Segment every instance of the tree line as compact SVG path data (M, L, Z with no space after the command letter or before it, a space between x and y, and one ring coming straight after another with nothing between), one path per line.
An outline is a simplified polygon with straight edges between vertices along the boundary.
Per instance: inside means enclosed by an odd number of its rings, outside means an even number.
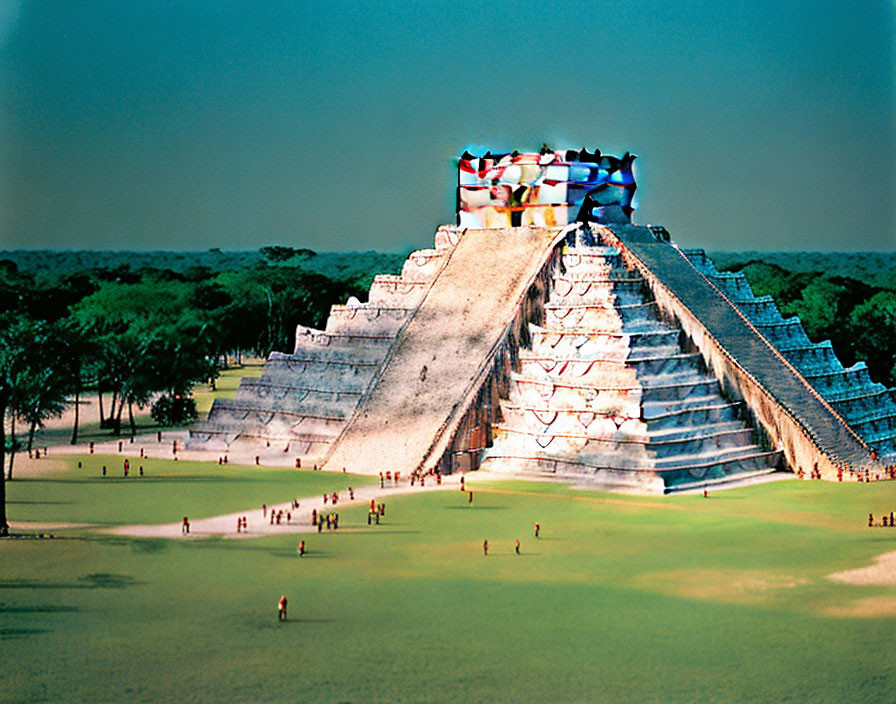
M11 260L0 260L0 491L3 487L2 474L11 479L16 450L32 448L35 430L73 404L75 414L70 443L78 443L78 401L85 392L98 393L101 427L118 436L125 427L135 433L134 408L153 403L153 418L161 424L175 425L196 416L190 393L195 383L214 380L222 368L245 353L264 357L273 350L292 351L296 325L324 326L331 305L352 296L365 297L370 275L334 278L313 271L308 265L315 252L279 247L263 248L261 261L247 267L218 272L202 266L183 271L149 267L133 269L126 265L63 272L22 270ZM0 533L6 531L5 510L0 519ZM0 496L0 511L5 504L5 496Z

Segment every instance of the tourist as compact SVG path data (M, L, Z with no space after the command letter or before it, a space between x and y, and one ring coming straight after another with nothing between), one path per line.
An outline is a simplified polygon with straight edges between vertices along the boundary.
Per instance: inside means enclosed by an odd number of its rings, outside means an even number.
M489 555L488 554L488 541L486 538L483 543L483 551L485 556Z
M540 534L540 524L536 522L534 525L534 534L535 538L539 538Z
M324 520L323 514L320 514L319 517L318 524L317 522L318 533L321 533L323 528Z
M874 521L873 514L869 513L868 523L868 527L873 527L874 525Z
M311 518L311 522L312 526L316 525L317 523L317 512L316 508L312 510Z
M300 542L298 552L299 552L299 556L302 557L305 555L305 541L303 540L301 541Z
M242 527L242 518L238 516L237 523L237 534L241 533Z
M272 509L270 516L270 525L274 525L275 515L276 512Z
M384 486L384 476L382 471L379 472L380 487L383 488Z
M105 477L107 476L107 469L106 465L103 465L102 468L102 476Z
M267 505L265 504L263 504L263 517L267 517Z
M139 468L139 476L142 477L144 476L144 469L142 465L140 465Z
M278 617L279 621L287 621L287 598L283 594L278 603Z
M473 503L473 493L471 489L468 493L468 503L471 504Z
M519 539L516 539L514 544L515 552L518 556L520 553L520 543Z
M349 497L350 495L350 500L354 501L354 494L353 489L352 487L348 487Z
M182 534L190 534L190 523L188 517L184 515L182 523Z

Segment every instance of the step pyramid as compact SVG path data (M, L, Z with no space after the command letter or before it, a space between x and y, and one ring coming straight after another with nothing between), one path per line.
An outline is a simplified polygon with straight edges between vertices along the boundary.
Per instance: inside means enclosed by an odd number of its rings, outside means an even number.
M715 484L773 473L781 461L781 453L760 446L760 437L741 411L742 404L723 398L718 380L704 370L700 354L683 347L681 329L661 319L643 277L623 264L618 248L598 244L594 246L566 246L554 272L543 326L530 324L531 350L520 350L520 370L512 375L509 396L501 402L503 421L497 426L494 444L486 450L483 466L492 471L594 482L606 487L665 492Z
M208 417L191 432L191 446L219 450L244 446L266 453L288 453L300 462L356 472L448 473L486 466L497 472L564 479L611 488L666 492L749 480L780 469L833 479L846 470L885 472L879 457L893 455L893 393L870 382L862 365L843 370L828 344L811 344L797 321L783 319L770 299L754 296L743 278L718 273L702 252L678 250L663 228L631 225L634 156L617 159L596 152L542 150L540 154L463 155L459 167L458 225L438 228L433 249L412 252L399 276L376 276L366 301L333 305L325 330L298 328L293 353L271 353L260 379L244 379L234 399L216 401Z

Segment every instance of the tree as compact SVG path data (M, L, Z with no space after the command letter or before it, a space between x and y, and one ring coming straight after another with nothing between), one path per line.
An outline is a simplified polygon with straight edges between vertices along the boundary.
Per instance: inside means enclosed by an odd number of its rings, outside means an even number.
M127 405L131 428L134 433L133 405L144 406L157 392L188 396L194 383L205 380L216 373L215 348L207 313L192 305L196 286L193 282L148 277L138 284L107 283L72 309L72 316L86 336L93 338L97 351L93 365L99 393L112 392L112 403L108 417L101 419L116 435L120 434L123 411Z
M6 513L6 478L5 467L7 438L6 433L7 418L17 402L16 390L23 385L27 375L27 354L33 338L34 322L28 317L8 312L0 314L0 536L8 536L9 528Z
M896 291L881 291L865 302L860 304L853 309L849 321L849 327L858 357L866 361L872 379L888 386L896 386Z

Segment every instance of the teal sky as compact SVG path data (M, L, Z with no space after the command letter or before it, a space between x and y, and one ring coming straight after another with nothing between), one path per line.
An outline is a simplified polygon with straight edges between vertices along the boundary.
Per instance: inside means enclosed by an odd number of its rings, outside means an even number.
M530 3L508 1L266 2L131 0L0 0L0 248L247 249L273 244L328 250L428 247L437 224L453 221L455 174L452 158L470 144L496 149L581 148L637 153L637 222L665 225L680 245L722 249L896 250L896 49L896 3L892 0L744 2L635 0Z

